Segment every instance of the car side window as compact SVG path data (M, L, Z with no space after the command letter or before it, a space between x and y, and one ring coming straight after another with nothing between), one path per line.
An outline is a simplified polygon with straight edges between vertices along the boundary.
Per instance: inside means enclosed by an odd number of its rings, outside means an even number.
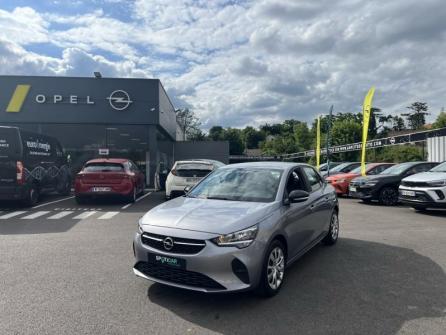
M287 181L286 188L286 195L288 196L292 191L297 190L306 190L305 184L303 179L298 169L295 169L289 176Z
M309 183L310 188L311 186L311 191L313 192L321 188L323 183L319 175L313 168L309 167L303 167L303 170L306 176Z
M374 175L379 174L387 168L389 167L386 165L381 165L374 167L368 174L370 175Z

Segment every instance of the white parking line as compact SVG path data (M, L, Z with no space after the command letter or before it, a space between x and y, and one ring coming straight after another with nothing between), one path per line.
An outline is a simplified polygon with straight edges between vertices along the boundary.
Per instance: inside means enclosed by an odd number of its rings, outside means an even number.
M59 213L52 216L48 217L48 219L60 219L73 213L73 211L63 211L59 212Z
M136 203L148 196L153 192L148 192L150 193L147 193L140 197L135 200L135 203ZM120 209L124 210L128 208L134 204L134 203L131 203L127 204Z
M8 219L13 217L21 215L27 212L28 211L14 211L16 212L9 213L2 216L0 216L0 219L5 220L3 219Z
M27 216L20 218L23 219L34 219L40 217L49 213L51 212L49 211L40 211L36 212Z
M97 212L95 211L87 211L77 216L73 217L73 219L75 219L80 220L85 219L95 214Z
M72 197L69 197L53 201L45 203L32 207L32 209L40 208L41 207L56 203L60 202L74 198L74 196L70 196Z
M153 193L151 192L148 193L136 199L135 203L140 201L141 200L145 198L151 194Z
M108 212L104 214L97 219L102 220L104 220L109 219L113 217L118 214L120 213L118 212Z

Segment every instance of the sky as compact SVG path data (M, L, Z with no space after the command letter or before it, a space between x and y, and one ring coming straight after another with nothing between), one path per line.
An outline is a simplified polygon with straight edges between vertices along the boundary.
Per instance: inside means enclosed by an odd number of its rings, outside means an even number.
M400 114L414 101L428 102L432 115L428 119L433 120L445 103L446 45L446 6L443 0L394 0L390 1L324 0L66 0L0 0L0 74L29 75L92 76L94 71L100 71L104 77L134 77L157 78L161 80L176 108L190 108L198 115L205 129L218 125L234 127L257 126L292 118L307 121L327 112L333 103L335 112L360 112L365 94L372 85L377 88L373 105L388 114Z

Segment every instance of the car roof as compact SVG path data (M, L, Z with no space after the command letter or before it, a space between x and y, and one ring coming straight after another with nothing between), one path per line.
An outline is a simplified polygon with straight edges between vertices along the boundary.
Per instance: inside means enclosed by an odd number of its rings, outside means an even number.
M93 159L86 162L86 164L95 163L112 163L121 164L126 162L130 160L122 158L96 158L98 159Z
M263 168L268 169L266 168L275 169L289 169L300 166L310 166L309 164L301 163L289 162L267 161L262 161L260 162L253 162L241 163L226 165L222 167L221 168L221 169L230 168Z
M192 163L199 164L205 164L212 165L213 163L212 161L206 160L193 159L191 160L186 160L176 161L175 164L188 164Z

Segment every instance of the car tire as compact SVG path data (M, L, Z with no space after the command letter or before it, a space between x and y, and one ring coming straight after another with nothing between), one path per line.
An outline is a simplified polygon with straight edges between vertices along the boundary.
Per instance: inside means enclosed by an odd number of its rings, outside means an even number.
M134 186L132 191L128 197L128 201L131 203L135 203L137 198L137 191L136 186Z
M277 294L280 290L283 284L285 278L286 258L286 250L283 244L278 240L274 240L269 246L264 258L261 277L259 285L257 289L257 293L263 297L268 298L273 296Z
M423 206L412 206L415 211L420 212L425 212L427 211L427 207Z
M86 203L86 199L83 197L79 196L75 196L75 200L77 204L81 205Z
M379 203L386 206L393 206L397 205L398 201L398 190L393 187L385 187L380 190L379 195Z
M338 212L334 211L331 217L330 222L330 227L328 232L324 239L322 241L323 244L328 245L332 245L336 244L337 241L339 236L339 219Z
M38 188L36 185L32 185L29 189L27 194L27 198L25 200L25 205L28 207L32 207L36 205L38 203L40 195Z
M67 196L71 194L71 178L70 180L69 178L65 180L63 186L58 189L58 192L60 195Z
M361 199L363 203L369 204L373 202L372 201L371 199Z

